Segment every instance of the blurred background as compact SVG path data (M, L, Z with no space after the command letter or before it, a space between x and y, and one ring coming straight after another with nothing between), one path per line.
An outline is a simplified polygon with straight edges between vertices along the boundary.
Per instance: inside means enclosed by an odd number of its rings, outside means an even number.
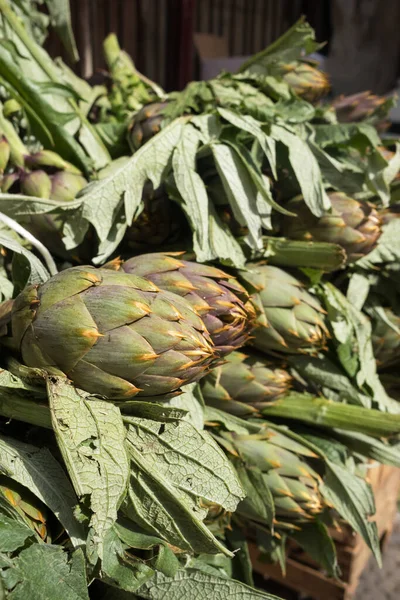
M230 68L235 64L231 57L244 57L260 51L287 30L301 15L305 16L315 30L319 41L327 43L320 49L321 60L331 78L334 94L349 94L368 89L380 94L391 92L397 87L400 47L398 28L400 16L400 0L391 0L382 11L382 3L377 0L71 0L72 20L81 59L78 69L80 75L89 78L98 75L104 67L101 43L109 32L116 32L123 48L134 58L137 68L169 91L182 88L189 80L204 78L219 68ZM64 55L60 43L53 33L47 43L47 49L54 55Z

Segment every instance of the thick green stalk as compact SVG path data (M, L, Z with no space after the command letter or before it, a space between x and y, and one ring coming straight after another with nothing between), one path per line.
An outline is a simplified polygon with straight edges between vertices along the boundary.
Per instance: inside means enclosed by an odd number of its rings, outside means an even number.
M309 242L292 240L263 236L263 243L264 249L261 254L262 257L267 259L269 264L280 266L293 267L313 268L322 270L326 272L334 271L344 266L346 258L346 254L342 248L336 244L319 242Z
M17 394L6 393L8 394L0 394L0 415L7 418L25 422L33 425L51 429L52 427L50 411L48 405L43 404L33 400L32 401Z
M333 427L366 434L376 437L386 437L400 433L400 414L390 414L375 410L353 405L349 405L328 400L322 397L316 397L308 394L292 393L264 408L261 413L267 418L276 417L296 420L318 426L331 428Z

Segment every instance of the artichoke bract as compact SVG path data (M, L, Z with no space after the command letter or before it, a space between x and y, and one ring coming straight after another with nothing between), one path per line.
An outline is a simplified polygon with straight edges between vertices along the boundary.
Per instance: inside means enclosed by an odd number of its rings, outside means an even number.
M48 527L48 511L45 505L25 487L21 485L14 480L4 476L0 476L0 498L4 499L13 507L23 520L33 531L39 535L41 539L47 543L51 543L51 536Z
M297 215L296 217L282 217L282 232L284 236L292 239L308 241L317 241L335 243L341 246L347 254L347 262L351 263L366 255L374 248L381 233L381 222L377 211L373 206L365 202L358 201L341 192L332 192L328 194L333 208L321 217L317 217L311 213L301 197L294 198L286 204L286 208Z
M145 143L160 131L163 118L163 111L166 107L168 103L166 102L155 102L144 106L144 107L135 114L128 128L128 142L133 152L136 151Z
M161 291L151 282L136 276L110 270L91 267L73 267L58 274L39 286L28 286L15 300L12 315L12 334L19 346L23 361L27 366L62 371L78 388L113 399L126 399L137 395L142 398L159 397L177 394L181 387L202 377L216 357L210 337L201 319L185 299L165 291Z
M296 522L305 522L315 519L323 510L326 505L319 489L322 480L307 462L306 458L316 458L315 454L303 445L274 430L267 429L259 434L239 434L232 432L220 432L221 441L237 472L244 489L248 492L246 498L238 505L238 513L257 522L262 523L266 520L265 513L269 512L269 494L272 496L275 516L274 522L277 527L284 524L295 527ZM265 502L266 511L262 510Z
M291 386L292 377L285 369L276 367L273 363L268 362L263 356L251 353L234 352L228 356L224 364L214 369L205 377L201 381L201 390L206 404L225 411L243 418L258 416L262 413L263 407L285 395Z
M202 318L216 349L220 355L226 354L244 345L249 338L254 326L255 314L254 308L247 292L234 278L217 268L210 266L180 259L181 253L152 253L131 258L122 265L123 270L146 278L162 289L175 293L185 298Z
M250 293L258 314L251 344L258 349L264 352L303 353L312 353L325 346L328 331L324 321L325 312L319 301L306 290L303 283L287 272L277 267L266 265L249 265L249 270L241 275L242 281Z
M329 79L325 73L308 62L299 61L282 66L283 71L282 75L284 80L293 90L297 95L309 102L316 102L322 97L329 93L330 89Z

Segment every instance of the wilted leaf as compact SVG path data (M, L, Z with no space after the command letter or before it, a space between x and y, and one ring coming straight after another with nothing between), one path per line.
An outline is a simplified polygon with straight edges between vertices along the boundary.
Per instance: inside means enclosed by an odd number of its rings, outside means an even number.
M128 459L124 443L125 431L120 412L117 407L108 402L91 399L88 394L78 391L64 379L51 378L47 383L53 426L60 449L78 497L82 500L87 499L92 513L90 523L92 530L89 540L88 556L94 562L103 556L105 535L117 518L117 511L126 493L129 471Z

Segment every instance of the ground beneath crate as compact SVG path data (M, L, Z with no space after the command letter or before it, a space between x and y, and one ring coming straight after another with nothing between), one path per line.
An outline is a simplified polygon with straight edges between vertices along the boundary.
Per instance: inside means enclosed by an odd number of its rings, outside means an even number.
M388 544L385 549L383 559L383 568L380 570L375 561L371 559L362 575L354 600L399 600L400 596L400 516L398 514L393 532Z

